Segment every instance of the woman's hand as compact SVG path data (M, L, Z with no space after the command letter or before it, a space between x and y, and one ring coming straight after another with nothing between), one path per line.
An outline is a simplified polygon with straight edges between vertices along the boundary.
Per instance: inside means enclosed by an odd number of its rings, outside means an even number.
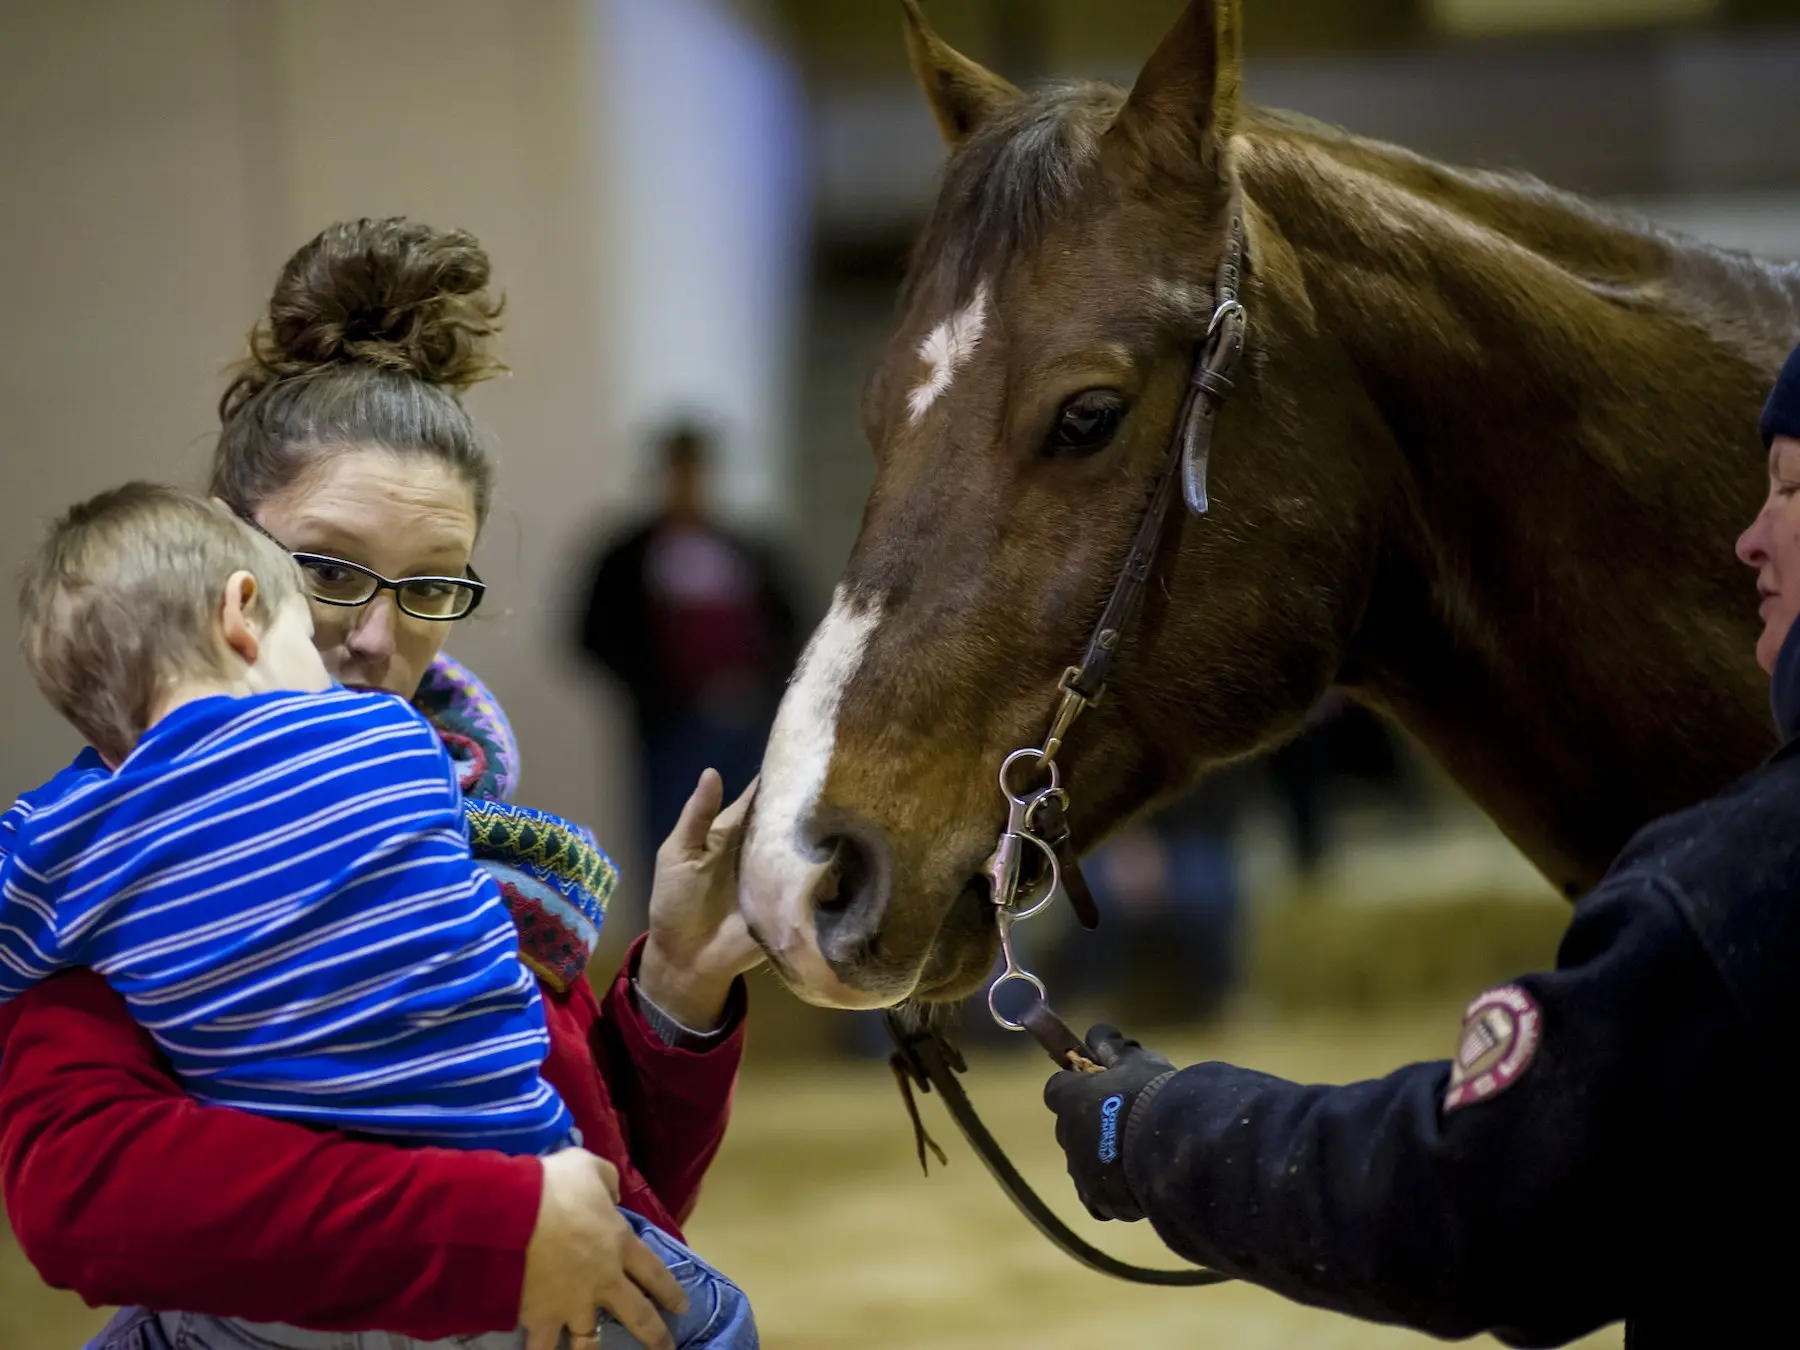
M717 771L706 769L672 833L659 849L649 909L649 935L641 955L637 981L644 996L685 1027L704 1033L718 1025L736 977L760 964L764 957L751 937L737 906L738 865L747 813L758 783L754 781L730 807L720 812L724 786Z
M667 1267L637 1236L618 1209L619 1177L614 1165L582 1149L565 1149L543 1160L543 1185L537 1221L527 1247L519 1323L527 1333L526 1350L555 1350L565 1327L577 1336L594 1331L598 1310L604 1308L650 1350L674 1350L674 1339L650 1299L677 1314L686 1311L686 1295Z

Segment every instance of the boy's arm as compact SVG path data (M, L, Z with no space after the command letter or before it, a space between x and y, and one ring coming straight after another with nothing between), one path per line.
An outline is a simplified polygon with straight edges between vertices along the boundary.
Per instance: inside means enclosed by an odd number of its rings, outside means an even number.
M66 767L41 786L22 797L0 819L0 864L14 851L24 823L37 807L59 799L93 779L111 773L96 750L85 746Z
M23 802L18 802L0 818L0 866L4 865L14 850L27 808Z
M43 897L20 853L30 849L21 831L32 810L22 801L0 818L0 1007L69 965L80 964L64 952L56 930L54 906Z

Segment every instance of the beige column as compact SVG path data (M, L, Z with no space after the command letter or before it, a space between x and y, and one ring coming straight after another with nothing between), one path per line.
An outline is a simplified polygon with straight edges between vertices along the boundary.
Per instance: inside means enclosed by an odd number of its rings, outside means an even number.
M380 0L157 0L86 0L0 6L0 246L9 280L0 344L0 545L13 568L45 518L81 495L136 475L198 485L210 446L222 365L235 356L284 257L325 223L343 216L402 214L473 229L490 249L509 304L503 352L516 373L471 395L476 414L495 435L502 489L478 562L496 590L479 618L458 632L452 647L494 685L526 746L524 800L586 820L606 842L629 840L632 816L615 708L573 669L565 638L581 529L619 481L620 438L610 419L605 215L599 202L604 147L596 85L594 0ZM0 606L0 796L32 786L75 750L75 738L38 699L15 656L16 616L9 596Z

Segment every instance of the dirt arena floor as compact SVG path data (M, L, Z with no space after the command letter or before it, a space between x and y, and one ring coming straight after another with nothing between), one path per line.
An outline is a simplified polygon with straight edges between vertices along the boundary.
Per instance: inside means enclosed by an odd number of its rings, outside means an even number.
M688 1234L696 1247L742 1282L756 1303L765 1341L773 1350L915 1350L1092 1350L1096 1347L1228 1347L1232 1350L1392 1350L1438 1341L1307 1310L1248 1286L1141 1292L1077 1268L1051 1249L1007 1204L932 1100L923 1104L929 1124L952 1157L949 1169L920 1178L903 1112L886 1066L874 1060L804 1066L756 1061L754 1054L742 1084L734 1126ZM1442 1055L1458 1024L1457 1007L1354 1017L1319 1015L1275 1021L1242 1016L1202 1035L1155 1038L1177 1059L1224 1058L1312 1081L1343 1081L1377 1074L1412 1059ZM1147 1262L1170 1259L1146 1228L1096 1224L1077 1214L1038 1096L1044 1074L1034 1057L990 1054L976 1058L971 1091L1021 1165L1080 1227L1123 1256ZM0 1234L0 1350L74 1350L109 1314L42 1286L6 1234ZM1580 1343L1589 1349L1622 1345L1616 1329Z

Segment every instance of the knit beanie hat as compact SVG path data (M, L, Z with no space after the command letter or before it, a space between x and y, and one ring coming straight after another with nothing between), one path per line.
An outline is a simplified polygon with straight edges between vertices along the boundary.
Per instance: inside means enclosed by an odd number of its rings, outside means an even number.
M1763 410L1760 427L1765 447L1769 446L1777 435L1800 439L1800 347L1796 347L1787 360Z

